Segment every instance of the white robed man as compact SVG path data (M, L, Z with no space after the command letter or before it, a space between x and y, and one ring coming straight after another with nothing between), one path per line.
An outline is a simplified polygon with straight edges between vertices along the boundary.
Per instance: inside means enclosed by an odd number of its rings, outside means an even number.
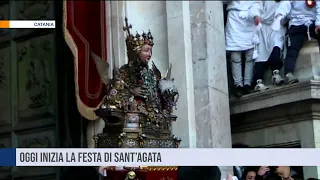
M256 81L256 85L254 89L256 91L263 91L269 89L263 84L265 70L270 67L272 71L272 81L274 85L283 85L284 81L280 74L280 70L283 65L281 58L284 47L285 42L286 28L283 21L279 30L275 32L272 28L272 25L276 16L275 12L280 5L280 1L262 1L262 12L261 16L262 22L262 26L259 32L259 43L258 48L259 56L255 59L254 72L254 80Z
M288 46L286 56L284 61L285 81L286 84L291 84L299 82L297 78L293 75L296 63L297 58L302 47L306 36L307 36L310 41L311 37L316 38L319 42L319 37L318 32L320 29L320 1L316 0L308 0L304 1L281 1L280 5L276 12L277 17L273 25L273 30L279 30L280 22L284 17L289 17L289 27L287 35L288 37L287 42Z
M260 12L261 10L260 1L232 1L228 4L227 9L228 13L227 17L226 30L226 50L230 52L231 56L231 65L232 77L233 77L236 95L239 97L245 94L249 93L252 88L253 74L253 62L254 48L257 43L255 39L255 34L257 37L257 26L261 24ZM246 54L245 55L245 66L244 77L242 71L242 53Z

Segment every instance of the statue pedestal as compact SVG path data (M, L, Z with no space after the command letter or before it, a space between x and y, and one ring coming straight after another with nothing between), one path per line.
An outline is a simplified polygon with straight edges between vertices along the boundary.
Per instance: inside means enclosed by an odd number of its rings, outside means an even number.
M169 169L171 168L156 168L158 169L146 170L135 170L136 177L132 180L177 180L177 169L175 168ZM107 173L107 177L105 177L105 180L125 180L127 176L127 174L131 171L127 170L108 170Z

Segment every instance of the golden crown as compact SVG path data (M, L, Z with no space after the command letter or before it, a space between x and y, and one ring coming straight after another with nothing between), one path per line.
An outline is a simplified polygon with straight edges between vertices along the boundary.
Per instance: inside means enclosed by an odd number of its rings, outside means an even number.
M153 37L150 31L150 29L148 33L143 32L141 35L137 32L135 36L131 34L130 30L132 27L131 23L129 26L128 21L128 20L129 19L125 18L125 27L123 27L123 30L127 32L126 43L128 54L129 58L130 57L130 53L135 52L135 53L139 53L143 45L147 44L151 46L155 45L154 44L153 41Z

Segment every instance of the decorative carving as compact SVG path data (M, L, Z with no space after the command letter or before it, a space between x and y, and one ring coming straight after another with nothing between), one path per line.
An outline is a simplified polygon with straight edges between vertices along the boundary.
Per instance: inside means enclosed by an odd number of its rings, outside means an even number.
M49 66L52 62L53 56L53 49L51 42L45 36L22 43L19 48L18 55L19 70L18 68L19 80L19 102L20 110L34 109L45 108L50 105L50 75L51 67Z
M51 143L49 138L47 137L43 137L41 138L37 138L29 139L22 141L21 146L20 144L21 148L47 148L51 147Z
M19 8L19 19L24 20L34 20L43 19L47 17L49 15L47 15L49 8L49 4L48 0L35 0L31 1L27 1L23 2L23 4L21 8Z
M178 167L176 166L140 166L141 171L142 170L153 171L177 171Z
M30 134L24 134L21 136L20 134L18 147L21 148L47 148L54 147L54 143L52 137L54 131L52 132L45 131L47 132L37 132ZM14 167L13 172L14 176L17 177L34 176L39 176L49 174L51 174L55 172L55 168L53 167L41 167L39 170L39 167Z
M136 173L133 171L129 171L126 176L125 180L134 180L136 177Z

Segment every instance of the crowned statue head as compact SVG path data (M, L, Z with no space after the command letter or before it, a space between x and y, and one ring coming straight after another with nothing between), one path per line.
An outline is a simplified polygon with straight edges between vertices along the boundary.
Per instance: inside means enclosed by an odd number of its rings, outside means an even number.
M148 64L152 56L152 49L154 44L153 41L153 37L149 29L148 33L143 32L140 35L137 31L135 35L131 34L130 30L133 26L128 24L128 20L129 19L125 18L125 22L126 26L122 29L127 33L126 41L127 53L129 61L130 62L139 61L143 63L144 64Z

